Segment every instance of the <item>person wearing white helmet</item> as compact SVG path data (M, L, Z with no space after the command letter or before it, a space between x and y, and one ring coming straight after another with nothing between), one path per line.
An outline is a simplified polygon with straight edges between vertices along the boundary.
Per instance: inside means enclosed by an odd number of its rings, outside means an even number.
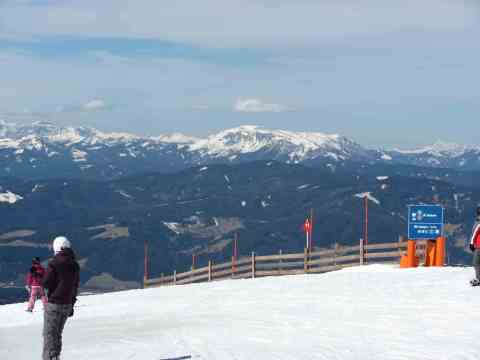
M50 261L43 281L43 285L47 292L48 296L48 302L45 308L44 316L43 340L44 338L42 360L58 360L62 349L62 333L66 322L69 317L73 316L73 307L76 301L79 283L79 272L80 268L77 262L69 240L63 236L59 236L53 241L54 258Z

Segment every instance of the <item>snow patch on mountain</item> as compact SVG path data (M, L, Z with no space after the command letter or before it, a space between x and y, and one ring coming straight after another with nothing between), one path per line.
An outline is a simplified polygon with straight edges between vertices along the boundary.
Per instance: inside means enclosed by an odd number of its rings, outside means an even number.
M181 225L179 223L175 222L163 222L164 225L173 232L178 235L181 233L180 228Z
M196 142L200 140L199 138L189 136L179 133L172 133L174 134L162 135L150 139L159 142L167 143L182 144L191 144Z
M86 152L76 149L72 149L72 156L75 162L84 162L88 160L86 158L88 154Z
M23 197L14 193L8 191L4 193L0 193L0 203L6 203L13 204L23 199Z
M311 185L309 184L303 184L305 185L301 185L297 187L297 190L302 190L307 188Z
M123 196L124 197L128 199L132 199L134 197L132 196L125 191L123 190L117 190L116 192Z
M378 205L380 205L380 201L376 198L369 192L362 192L364 193L360 193L353 195L357 198L359 198L364 199L365 197L369 200L373 202Z

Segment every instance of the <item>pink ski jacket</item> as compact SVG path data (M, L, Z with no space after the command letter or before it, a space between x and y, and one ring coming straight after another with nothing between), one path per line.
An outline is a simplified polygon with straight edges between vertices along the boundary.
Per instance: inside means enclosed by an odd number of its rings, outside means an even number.
M45 270L41 264L34 264L31 268L27 276L26 282L27 286L31 287L34 286L42 286L42 281L45 275Z

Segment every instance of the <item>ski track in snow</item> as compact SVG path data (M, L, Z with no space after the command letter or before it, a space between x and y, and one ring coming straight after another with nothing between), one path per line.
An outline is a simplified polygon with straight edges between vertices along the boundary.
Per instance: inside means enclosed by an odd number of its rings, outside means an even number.
M477 360L480 352L478 333L480 288L472 288L467 284L473 273L473 268L432 268L402 269L389 265L368 265L320 275L304 275L248 280L230 280L210 283L123 292L80 297L73 318L68 320L64 334L63 359L88 360L92 359L123 360L168 359L190 355L197 360L290 360L294 359L335 360L372 359L376 360L439 359ZM28 360L41 358L42 305L38 302L34 314L24 312L26 304L0 305L0 360Z

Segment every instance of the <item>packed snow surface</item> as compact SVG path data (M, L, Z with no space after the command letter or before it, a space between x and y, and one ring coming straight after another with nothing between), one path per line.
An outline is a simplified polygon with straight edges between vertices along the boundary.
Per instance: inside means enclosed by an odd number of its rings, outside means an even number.
M480 287L473 288L467 283L474 273L470 267L400 269L392 265L368 265L325 274L227 281L132 291L80 297L73 317L68 320L64 333L63 359L88 360L166 359L189 355L194 359L210 360L347 359L396 359L463 359L478 359L480 351L478 336ZM32 315L25 312L26 303L0 306L0 360L24 360L39 359L41 351L42 312L39 306Z

